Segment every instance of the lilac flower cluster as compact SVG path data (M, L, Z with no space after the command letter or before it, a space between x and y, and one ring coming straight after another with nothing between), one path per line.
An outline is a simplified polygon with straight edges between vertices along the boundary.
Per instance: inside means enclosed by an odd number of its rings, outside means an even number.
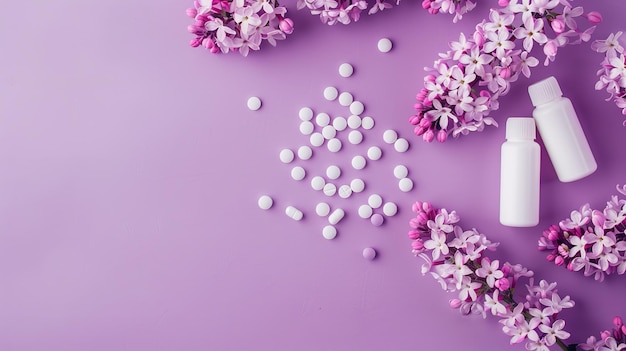
M424 88L416 95L415 114L409 117L410 124L414 125L414 133L429 143L435 139L443 143L451 133L453 137L483 130L485 126L498 124L488 115L499 107L498 98L508 93L511 84L521 76L530 77L531 69L539 64L539 60L531 54L533 47L542 46L545 57L545 65L554 60L559 48L566 45L589 41L596 25L603 19L598 12L585 13L582 7L573 7L568 0L500 0L501 9L491 9L489 19L478 24L473 34L468 37L461 33L459 40L450 43L450 50L439 55L432 68L425 68L429 72L424 79ZM581 18L586 18L590 26L584 30L579 23Z
M370 1L362 0L298 0L297 7L299 9L307 8L314 15L319 15L322 22L329 25L333 25L337 23L348 24L359 20L362 11L368 10L368 14L371 15L389 8L393 7L393 4L382 0L374 0L372 5ZM472 10L475 6L475 2L470 0L422 0L422 7L432 14L445 13L454 15L453 22L460 20L464 14ZM396 0L396 5L400 4L400 0Z
M594 336L590 336L585 343L578 344L578 347L583 350L603 351L608 350L608 351L615 350L617 351L626 349L626 327L620 317L614 317L613 322L614 327L611 331L605 330L600 334L600 338L598 341Z
M543 236L539 240L539 250L548 250L547 259L559 266L564 266L571 271L578 271L583 270L585 276L593 276L595 280L603 281L605 276L613 273L622 274L626 273L626 200L613 196L606 206L603 211L593 210L586 203L579 211L575 210L571 212L570 218L560 221L558 225L552 225L543 232ZM626 186L622 187L617 186L617 191L626 196Z
M267 41L274 47L277 41L285 39L287 34L293 33L293 21L285 16L287 11L285 7L280 6L276 0L195 0L193 8L187 9L187 15L195 20L194 24L188 26L188 31L196 36L189 44L193 47L203 46L212 53L219 53L238 52L244 56L248 55L251 50L255 51L260 49L261 41Z
M549 283L544 280L535 285L532 277L533 272L521 266L490 259L485 253L490 250L494 251L498 244L490 241L475 229L465 230L458 226L459 217L455 211L449 212L445 209L436 209L429 203L416 202L412 207L416 215L410 222L411 231L407 234L412 241L413 253L424 259L425 263L422 267L422 274L430 273L441 285L444 290L458 293L457 297L450 301L451 307L458 308L464 316L472 313L481 314L485 319L487 312L499 317L503 332L511 337L511 344L526 341L527 350L548 350L551 345L559 345L562 349L567 350L564 340L571 335L564 330L565 321L557 317L562 310L573 307L574 303L569 296L561 297L557 292L556 283ZM515 301L514 292L521 277L529 278L524 300Z
M620 44L619 40L623 32L620 31L616 33L611 33L607 39L603 40L597 40L592 43L592 49L600 53L605 53L605 57L601 64L601 69L597 72L599 79L595 86L596 90L600 90L604 89L610 94L607 101L612 99L617 106L622 109L622 114L626 116L626 60L624 54L624 47ZM622 124L626 127L626 120Z

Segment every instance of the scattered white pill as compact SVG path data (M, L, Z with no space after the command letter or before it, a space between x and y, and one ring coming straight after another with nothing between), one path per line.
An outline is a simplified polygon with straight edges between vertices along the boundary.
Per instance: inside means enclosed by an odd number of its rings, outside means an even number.
M365 184L363 180L359 178L355 178L357 179L353 179L350 184L350 187L354 193L358 193L362 192L365 188Z
M395 203L391 202L388 202L383 205L383 212L386 216L391 217L396 215L398 211L397 205Z
M364 258L368 260L372 260L376 258L377 253L376 250L370 247L366 247L368 248L363 249L362 254Z
M340 151L342 147L342 141L336 138L334 138L329 140L328 139L327 146L328 150L334 153L338 152Z
M250 97L247 101L247 106L250 110L255 111L260 109L262 103L261 102L260 98L253 96L254 97Z
M323 112L320 113L316 115L315 121L318 126L323 127L327 126L330 122L330 117L327 113Z
M339 187L338 192L339 197L345 199L349 198L352 194L353 192L350 186L348 185L343 185Z
M353 101L350 105L349 109L352 114L357 115L361 115L364 111L364 106L362 102L358 101Z
M413 186L413 181L409 178L402 178L401 180L400 178L398 185L399 185L399 189L403 192L408 192L412 190Z
M321 217L324 217L329 215L330 211L330 207L328 203L324 202L321 202L317 204L315 210L317 215Z
M348 106L354 101L353 98L352 94L351 94L348 92L342 92L339 96L338 100L339 100L340 105L344 106Z
M347 125L347 121L346 118L340 116L334 118L332 124L334 128L338 131L342 131L346 129Z
M367 202L369 206L375 209L381 207L383 203L382 197L380 195L376 194L373 194L369 196Z
M370 218L371 223L375 226L381 226L384 222L384 217L381 215L377 213L375 214L373 214Z
M313 118L313 114L314 114L311 108L307 107L302 107L299 111L299 118L303 121L309 121Z
M373 146L369 148L367 152L367 155L369 159L374 161L379 160L382 156L382 151L379 147L375 146Z
M354 145L356 145L360 144L363 140L363 135L360 131L356 130L351 130L348 136L348 138L349 142Z
M325 140L322 134L318 132L314 132L316 133L311 134L310 139L310 144L315 147L319 147L319 146L323 145L323 144Z
M348 117L347 121L348 127L352 128L350 129L355 129L359 128L362 124L362 121L360 117L356 115L352 115Z
M351 163L353 168L357 170L359 170L363 169L366 165L367 161L366 160L363 156L359 155L353 157Z
M347 63L344 63L339 66L339 73L341 76L346 78L351 76L353 74L354 70L353 66L351 64Z
M329 215L328 220L330 224L334 225L338 223L344 218L345 214L344 210L340 208L337 208Z
M295 156L292 150L288 149L284 149L280 151L279 157L281 162L286 164L290 163L294 160Z
M306 174L306 171L300 166L295 166L297 167L293 167L291 171L291 177L295 180L299 181L305 178Z
M313 189L318 191L323 189L326 183L326 181L320 176L316 176L311 179L311 186Z
M260 209L266 210L270 209L273 205L273 200L270 196L266 195L263 195L259 197L258 201L258 205Z
M304 145L298 148L297 153L298 157L302 160L308 160L312 157L313 153L312 149L308 146Z
M339 94L337 89L334 87L330 86L325 88L323 94L325 99L331 101L337 99L338 95Z
M367 219L371 217L373 213L373 209L368 205L366 204L362 204L358 209L358 213L359 217L364 218L362 219Z
M402 153L407 151L409 147L409 143L406 139L402 138L398 138L394 143L394 148L397 152L401 152Z
M367 117L363 117L361 123L362 128L369 130L373 128L375 124L375 122L373 118L369 116L365 116Z
M395 178L400 179L406 178L408 175L408 169L406 166L402 165L398 165L394 167L393 173Z
M304 121L300 123L300 127L299 127L301 134L306 135L310 135L314 130L314 124L309 121Z
M331 197L335 195L337 189L335 185L331 183L326 183L323 188L323 191L325 195Z
M390 39L386 38L382 38L378 41L377 46L378 50L383 53L387 53L388 52L392 49L393 45Z
M303 217L303 213L298 209L292 206L288 206L285 211L286 215L291 218L297 221L300 221Z
M337 231L335 227L331 225L326 225L322 230L322 234L325 239L331 240L335 238L337 234Z
M341 174L341 170L338 166L334 165L330 165L332 166L328 166L326 170L326 174L329 179L334 179L332 180L339 178Z
M398 135L396 131L394 130L388 129L390 130L386 130L383 134L383 139L385 143L390 144L394 144L398 138Z
M331 139L335 137L337 133L335 128L334 127L330 125L327 125L323 127L322 131L322 135L323 135L325 139Z

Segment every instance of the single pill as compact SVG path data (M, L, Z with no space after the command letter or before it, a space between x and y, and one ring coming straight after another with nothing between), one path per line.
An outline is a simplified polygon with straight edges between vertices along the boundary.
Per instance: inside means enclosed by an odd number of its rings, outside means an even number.
M385 143L390 144L394 144L398 138L398 135L396 131L394 130L388 129L390 130L386 130L383 134L383 139Z
M330 211L330 207L328 203L324 202L321 202L317 204L315 210L317 215L321 217L324 217L329 215Z
M370 260L376 259L375 258L377 254L376 250L370 247L363 249L362 254L365 259Z
M310 121L313 117L313 112L311 108L307 107L302 107L299 111L299 118L303 121Z
M402 178L401 180L400 178L398 185L399 185L399 189L403 192L408 192L412 190L413 186L413 181L409 178Z
M323 127L322 131L322 135L323 135L325 139L331 139L335 137L336 135L336 131L334 127L330 125L327 125Z
M299 147L297 152L298 156L301 160L308 160L312 157L313 153L312 149L308 146L304 145Z
M270 209L273 205L273 200L270 196L266 195L263 195L259 197L258 201L258 205L260 209L266 210Z
M383 212L385 216L391 217L396 215L398 211L397 205L395 203L391 202L388 202L383 205Z
M382 156L382 151L379 147L375 146L373 146L369 148L367 152L367 155L369 159L374 161L379 160Z
M337 99L338 95L338 90L334 87L330 86L325 88L323 94L325 99L331 101Z
M297 221L299 221L303 218L303 214L301 211L296 208L292 206L288 206L285 211L286 215L291 218Z
M349 185L343 185L339 187L338 194L341 198L345 199L349 198L352 194L353 191Z
M346 118L339 116L341 117L335 117L333 120L332 124L334 128L338 131L342 131L346 129L347 125L347 121Z
M331 138L333 139L328 140L327 146L328 150L334 153L340 151L342 147L342 141L336 138Z
M332 180L339 178L341 174L341 170L338 166L334 165L330 165L332 166L328 166L326 170L326 174L329 179L334 179Z
M365 188L365 184L363 180L358 178L354 179L353 179L350 184L350 187L354 193L358 193L362 192Z
M368 205L366 204L362 204L358 209L358 214L361 218L366 219L370 218L371 217L373 213L373 209Z
M395 142L394 144L394 148L397 152L401 152L402 153L407 151L409 147L409 143L406 139L402 138L398 138Z
M255 111L260 109L262 103L261 102L260 98L253 96L254 97L250 97L247 101L247 106L250 110Z
M314 190L318 190L318 191L323 189L326 183L324 179L320 176L316 176L311 179L311 186Z
M363 169L366 165L366 160L363 156L359 155L353 157L351 162L354 169L359 170Z
M348 125L351 129L355 129L359 128L362 124L362 121L360 117L356 115L352 115L348 117L347 121Z
M328 220L330 224L334 225L338 223L344 218L345 214L344 210L340 208L337 208L329 215Z
M398 165L394 167L393 173L395 178L400 179L406 178L408 175L408 169L406 166L402 165Z
M363 135L360 131L356 130L351 130L348 136L348 138L349 142L354 145L356 145L360 144L363 140Z
M339 73L341 76L346 78L351 76L353 74L354 70L353 66L351 64L347 63L344 63L339 66Z
M326 183L323 188L323 191L325 195L330 197L336 194L336 191L337 189L335 185L331 183Z
M375 122L373 118L369 116L365 116L367 117L363 117L361 123L362 128L369 130L373 128L375 124Z
M319 146L323 145L325 139L324 138L322 134L318 132L314 132L316 133L311 134L310 139L310 144L315 147L319 147Z
M331 225L326 225L322 230L322 234L325 239L331 240L335 238L337 234L337 231L335 227Z
M353 95L348 92L342 92L339 96L338 100L339 100L340 105L345 106L349 106L353 101Z
M370 218L371 223L375 226L380 226L382 225L384 221L384 217L381 215L377 213L375 214L373 214Z
M305 178L306 174L306 171L300 166L295 166L297 167L293 167L291 171L291 177L295 180L299 181Z
M378 50L382 53L386 53L390 51L391 50L393 45L390 39L386 38L382 38L378 41L377 46Z
M364 106L362 102L358 101L354 101L350 104L349 108L350 112L355 115L361 115L364 111Z
M383 202L382 198L380 195L376 194L373 194L369 196L367 201L369 206L375 209L381 207Z
M280 161L286 164L291 163L294 159L295 156L292 150L288 149L285 149L281 150L279 155Z
M301 134L305 135L309 135L313 133L314 129L314 124L309 121L303 121L300 123L300 127L299 127Z
M321 127L323 127L327 126L330 122L330 117L327 113L323 112L322 112L318 114L317 115L315 119L317 125Z

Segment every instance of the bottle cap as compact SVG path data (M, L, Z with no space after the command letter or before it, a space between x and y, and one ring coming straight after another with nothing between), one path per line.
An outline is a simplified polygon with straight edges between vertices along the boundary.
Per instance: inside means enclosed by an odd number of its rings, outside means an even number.
M552 76L529 86L528 90L533 106L537 107L538 106L547 102L551 100L562 96L562 92L560 88L559 84L555 77Z
M534 140L536 137L536 131L535 122L533 118L512 117L507 119L506 126L506 140Z

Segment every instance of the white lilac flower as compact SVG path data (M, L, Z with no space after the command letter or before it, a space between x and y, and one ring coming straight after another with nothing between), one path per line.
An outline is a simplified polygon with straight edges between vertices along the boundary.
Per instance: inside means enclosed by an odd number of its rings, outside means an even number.
M559 319L555 321L550 325L544 324L539 324L539 330L545 334L545 339L547 347L548 346L554 345L558 339L566 339L570 337L570 334L562 329L565 327L565 320Z
M506 51L511 50L515 48L515 43L510 40L510 33L507 29L496 31L489 31L484 34L489 41L485 43L483 50L487 53L495 52L495 56L500 59L504 59Z
M498 269L499 267L499 261L497 260L490 261L488 258L483 258L481 261L481 267L475 270L477 276L485 279L489 287L493 288L496 280L502 278L504 275L502 271Z
M611 33L607 39L603 40L597 40L592 43L592 49L600 53L605 53L609 56L616 55L618 53L622 53L624 49L620 43L619 39L623 32L619 31L615 33Z
M523 46L525 51L530 52L532 49L534 41L541 44L547 43L547 37L542 31L544 24L543 20L536 19L529 17L524 21L524 25L517 28L513 31L514 36L519 39L523 39Z
M433 230L431 234L431 239L424 242L424 247L429 250L433 250L432 255L433 260L438 260L441 254L447 255L449 253L449 249L446 243L446 237L445 233L440 232Z
M495 289L493 293L493 297L488 294L485 294L485 301L484 305L485 309L490 310L493 316L494 315L501 315L505 313L506 312L506 308L499 300L499 290Z
M540 299L540 303L546 307L550 309L553 314L556 314L560 312L565 308L570 308L574 306L574 302L570 299L569 295L562 299L557 293L553 293L550 299L546 298Z

